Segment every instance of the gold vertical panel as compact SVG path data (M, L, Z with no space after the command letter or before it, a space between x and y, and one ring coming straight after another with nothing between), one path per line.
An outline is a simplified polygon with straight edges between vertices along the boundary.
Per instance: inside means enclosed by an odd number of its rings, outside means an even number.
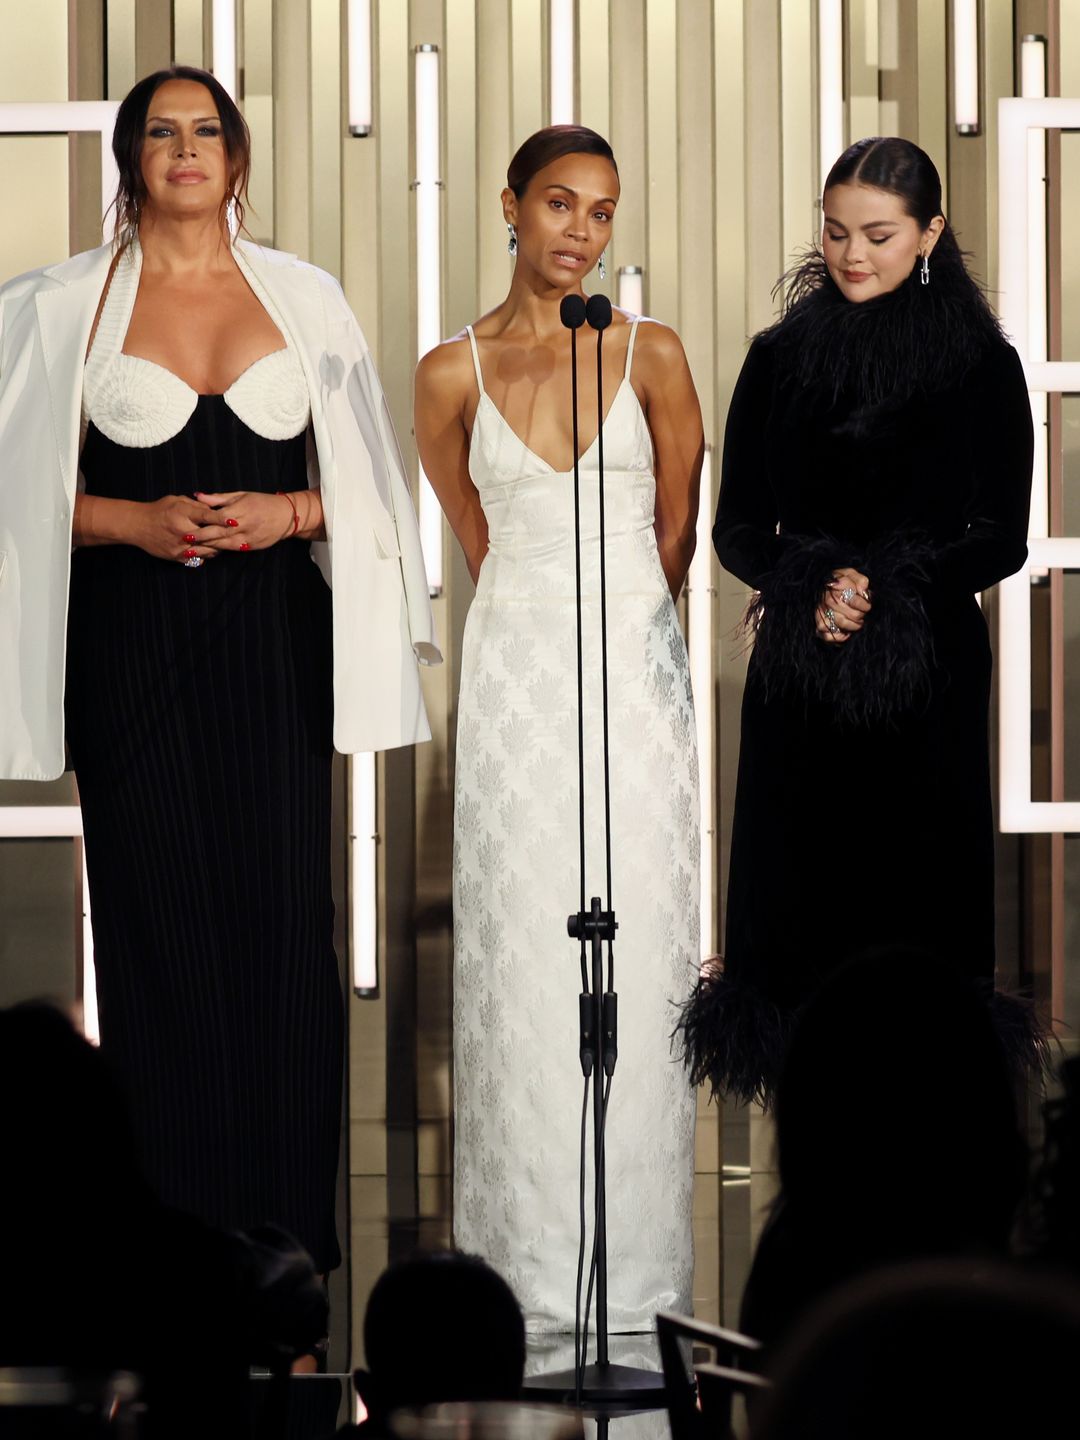
M340 0L310 0L310 141L311 227L309 259L338 278L341 274L341 150L344 125L341 90L341 48L342 18Z
M581 124L593 129L606 138L610 138L611 112L611 10L611 0L578 0L578 44L576 74L577 111ZM617 3L615 20L618 24L621 3Z
M203 0L173 0L173 51L175 62L179 64L205 68L205 41L203 23ZM245 30L247 25L247 12L251 7L245 3Z
M342 150L342 284L351 307L358 319L372 352L379 356L381 332L380 297L380 277L381 257L378 220L378 164L379 130L377 125L372 134L366 137L344 136ZM403 443L409 438L401 436Z
M817 202L814 111L812 87L814 30L810 9L804 0L781 0L781 104L783 203L783 263L790 266L793 256L813 240L816 228Z
M241 104L252 137L252 165L249 191L251 203L247 226L256 239L265 244L273 244L274 198L274 107L273 84L273 0L245 0L243 7L243 92Z
M777 0L744 0L744 68L751 81L745 92L746 155L748 195L746 285L746 331L753 333L773 319L772 290L783 268L780 72L780 15Z
M171 0L138 0L136 7L135 42L135 80L172 64L172 11ZM111 4L107 13L111 15Z
M679 209L679 170L674 160L679 150L678 115L678 56L676 40L676 0L646 0L646 91L648 187L647 231L648 245L647 265L651 314L667 323L678 327L680 284L678 235Z
M540 0L509 0L511 12L511 112L512 143L515 149L530 135L547 123L547 105L544 66L541 59L545 52L543 16Z
M706 440L713 441L716 435L715 356L715 292L718 257L714 243L716 207L713 113L712 8L707 5L681 3L677 12L678 67L679 83L676 90L678 134L700 137L696 144L676 146L679 200L676 231L679 247L680 305L676 321L702 403Z
M848 38L846 47L848 103L848 134L850 143L864 137L878 135L881 131L878 107L877 28L877 0L846 0L846 11Z
M99 136L91 134L73 134L69 137L68 168L69 196L69 247L72 254L101 244L103 215L113 196L101 196L101 148ZM68 97L73 100L100 100L104 92L104 0L68 0Z
M298 254L304 260L311 259L309 228L310 199L309 182L309 32L307 0L275 0L273 14L274 27L272 60L274 83L274 191L273 233L275 247Z
M413 248L413 219L410 187L413 177L410 106L412 57L410 49L407 7L396 0L379 0L377 29L379 186L376 209L380 251L380 373L398 434L407 438L411 428L411 382L415 351L415 309L412 280ZM412 447L407 447L406 454L412 459Z
M996 285L998 257L998 158L998 125L996 97L1014 93L1014 40L1013 19L1008 7L984 5L982 11L981 79L983 99L983 125L986 142L985 176L986 234L981 274L989 285Z
M0 136L0 169L6 194L18 201L5 207L5 222L0 229L0 280L61 259L69 253L68 138L61 136ZM66 0L46 0L45 4L31 6L10 1L0 13L0 99L7 101L66 101L68 97L68 9Z
M482 313L501 302L507 292L512 268L507 252L507 234L501 213L499 196L505 184L507 165L518 142L512 141L510 65L510 13L507 0L476 0L477 20L476 108L477 128L477 247L479 259L477 310Z
M478 212L477 48L475 3L471 0L446 0L444 73L446 95L454 100L446 105L445 181L446 289L444 323L448 336L456 333L477 316L478 259L477 248L477 227L487 227L498 239L500 227L497 192L484 198L483 210Z
M918 29L917 42L918 142L934 162L942 178L944 211L949 215L949 200L947 192L947 157L948 107L946 8L942 0L917 0Z
M136 68L136 0L108 0L106 32L106 98L119 101L133 85L137 77Z
M621 193L613 230L613 265L636 265L645 267L643 305L648 314L655 313L648 249L647 217L648 213L648 173L646 159L645 0L619 0L610 31L610 129L607 137L612 145L620 175Z

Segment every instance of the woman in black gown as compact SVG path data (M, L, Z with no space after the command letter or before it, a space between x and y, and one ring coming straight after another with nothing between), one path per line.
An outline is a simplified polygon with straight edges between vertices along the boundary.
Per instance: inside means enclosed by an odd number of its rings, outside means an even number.
M744 697L723 962L705 971L683 1015L682 1036L695 1080L709 1079L716 1091L769 1102L793 1017L826 977L860 951L902 947L926 955L928 969L895 977L897 986L933 988L933 965L947 965L992 987L994 968L993 848L988 737L991 650L977 594L1017 570L1025 559L1033 429L1022 366L969 273L941 209L940 179L928 155L906 140L860 140L839 159L825 183L823 244L794 273L782 319L753 341L730 405L713 542L723 566L756 591L750 614L754 638Z
M414 514L371 357L336 280L292 257L236 240L251 157L243 116L210 74L180 67L140 80L119 108L113 145L120 172L117 243L12 282L0 291L0 429L10 584L19 584L21 628L9 639L15 600L7 606L3 643L36 655L35 672L0 703L0 770L48 779L60 766L65 729L79 787L91 897L102 1048L126 1088L151 1181L162 1200L228 1230L272 1223L296 1235L324 1274L340 1263L335 1203L344 1061L344 1006L334 940L330 847L332 750L375 750L427 737L416 660L438 660ZM71 414L70 436L50 416Z

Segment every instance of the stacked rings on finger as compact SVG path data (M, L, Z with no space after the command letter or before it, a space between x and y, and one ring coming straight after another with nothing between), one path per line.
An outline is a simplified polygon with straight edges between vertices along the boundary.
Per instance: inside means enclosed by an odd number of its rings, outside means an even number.
M844 588L840 595L841 601L846 604L850 604L856 593L856 590L852 587L849 586Z
M823 613L826 627L830 633L838 633L839 627L835 618L834 611L830 608L826 608Z
M183 560L183 565L187 568L200 568L203 564L203 557L192 555Z

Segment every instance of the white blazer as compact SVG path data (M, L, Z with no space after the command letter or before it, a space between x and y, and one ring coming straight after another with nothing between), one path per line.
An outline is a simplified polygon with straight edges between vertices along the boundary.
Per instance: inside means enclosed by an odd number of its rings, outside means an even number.
M430 738L417 663L440 663L415 512L386 402L366 341L336 279L293 256L239 241L245 259L276 305L303 364L309 388L314 446L309 445L309 484L320 485L328 539L311 548L333 594L334 744L343 753L392 748ZM105 245L48 268L23 275L0 287L0 778L53 779L64 767L64 682L72 520L76 492L84 359L114 250Z

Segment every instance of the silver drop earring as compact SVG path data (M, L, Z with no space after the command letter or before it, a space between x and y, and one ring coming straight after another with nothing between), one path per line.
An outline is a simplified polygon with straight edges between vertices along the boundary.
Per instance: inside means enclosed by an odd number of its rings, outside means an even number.
M513 224L508 223L507 228L509 235L507 249L510 256L516 256L518 248L518 242L516 228Z
M924 253L921 259L920 284L925 286L930 284L929 260L928 255Z
M226 211L226 223L228 232L231 238L235 238L239 228L236 216L236 196L231 196L227 202Z
M606 251L602 251L599 258L597 270L599 279L603 282L606 278L606 272L605 257Z

